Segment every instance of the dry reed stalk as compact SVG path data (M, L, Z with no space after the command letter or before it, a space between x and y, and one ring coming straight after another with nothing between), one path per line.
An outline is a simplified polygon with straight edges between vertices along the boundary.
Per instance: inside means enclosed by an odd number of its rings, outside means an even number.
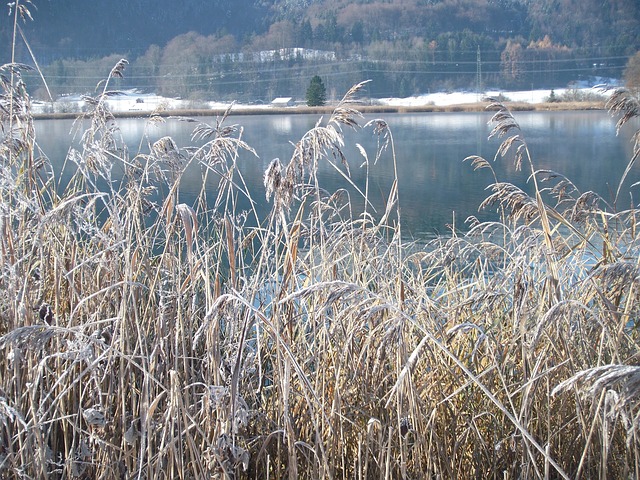
M269 218L259 219L255 209L239 212L239 195L252 198L239 170L240 152L255 153L242 139L242 127L226 124L228 111L212 125L196 124L191 148L165 137L132 155L118 133L117 123L98 94L89 113L81 150L68 155L80 167L68 185L56 189L55 173L20 178L20 168L33 162L35 145L28 99L12 65L3 79L0 118L11 134L2 136L0 194L0 471L10 476L77 478L84 477L268 478L571 477L624 476L639 470L635 361L638 354L638 243L635 211L617 212L591 192L582 193L558 173L536 170L521 135L506 138L496 157L512 149L531 171L534 195L499 180L500 167L474 156L472 168L491 167L495 182L484 206L500 205L501 218L421 245L402 241L399 200L402 187L395 182L384 212L371 211L366 185L360 199L323 190L316 174L319 163L329 161L350 182L342 127L356 128L361 117L350 101L363 84L355 85L324 125L320 122L298 141L289 164L273 161L265 174L265 189L275 202ZM202 190L193 205L181 199L180 177L194 163L219 179L216 194ZM381 140L374 155L362 150L363 169L396 159L391 129L383 119L366 123ZM495 116L497 133L510 133L518 124L502 107ZM101 189L99 178L111 179L114 164L126 172L122 180ZM109 80L123 73L121 61L108 74L101 96L107 95ZM364 215L353 218L354 204L364 201Z

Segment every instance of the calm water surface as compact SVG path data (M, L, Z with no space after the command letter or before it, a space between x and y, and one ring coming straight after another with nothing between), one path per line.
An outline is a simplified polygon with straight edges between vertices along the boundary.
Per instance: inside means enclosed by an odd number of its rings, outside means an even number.
M382 117L387 123L393 136L398 165L401 214L405 232L414 237L424 237L445 232L455 217L456 227L464 230L464 219L471 215L484 219L496 218L493 211L478 212L478 207L488 193L486 187L493 181L489 170L473 171L471 164L462 160L467 156L480 155L491 161L499 180L512 182L528 190L527 173L516 171L511 158L499 158L493 161L501 139L488 140L490 113L471 113L386 114ZM615 122L605 111L582 112L516 112L515 117L529 146L536 168L553 170L567 176L582 192L592 190L610 200L632 154L631 136L634 130L629 125L616 137ZM293 153L293 144L321 118L316 115L280 115L276 116L232 116L226 122L244 127L243 139L256 150L259 158L244 153L238 163L261 213L266 214L271 207L265 200L262 175L269 162L276 157L287 163ZM150 126L144 120L122 119L117 121L132 154L163 136L170 135L181 149L192 145L190 134L196 124L169 119L163 124ZM36 125L39 144L51 159L55 170L60 173L71 139L72 122L63 120L39 120ZM365 169L360 167L364 160L354 144L362 144L371 160L375 158L377 138L370 129L356 131L346 130L345 152L353 181L364 189ZM370 195L378 213L382 211L393 180L393 163L389 147L375 165L370 166ZM322 187L331 192L350 186L329 164L321 165L319 177ZM182 202L190 204L201 187L199 170L194 169L186 174L181 186ZM640 180L640 169L634 166L622 192L634 192L629 186ZM200 118L203 122L215 124L215 118ZM627 194L622 198L628 208L631 197ZM362 123L374 119L378 115L368 115ZM214 182L206 188L216 189Z

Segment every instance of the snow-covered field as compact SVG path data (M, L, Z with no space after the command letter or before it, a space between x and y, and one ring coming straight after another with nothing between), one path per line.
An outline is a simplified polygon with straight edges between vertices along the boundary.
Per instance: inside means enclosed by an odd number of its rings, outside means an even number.
M371 100L371 104L399 107L416 107L433 105L438 106L446 106L477 103L488 97L500 97L511 101L535 104L546 102L552 90L544 90L512 91L489 90L483 93L469 92L444 92L432 93L402 98L384 98ZM148 113L160 108L164 110L193 109L223 109L229 107L229 103L210 101L197 102L186 100L163 97L153 94L146 94L129 91L121 95L110 97L107 103L113 112L133 112ZM80 112L84 107L84 102L80 96L65 96L53 103L39 102L33 102L34 113ZM554 94L559 98L569 91L573 94L594 94L607 95L601 88L585 86L570 89L564 88L553 89ZM238 103L234 105L234 110L251 109L267 109L274 108L268 104L244 104Z
M392 106L411 106L415 107L428 105L445 106L465 104L470 104L481 101L485 98L502 96L511 101L529 103L544 103L549 97L552 90L510 91L501 91L495 90L482 93L470 92L435 93L409 97L405 98L384 98L379 100L380 104ZM568 89L556 89L554 92L556 96L562 96ZM579 91L584 90L593 93L598 93L590 88L584 88Z

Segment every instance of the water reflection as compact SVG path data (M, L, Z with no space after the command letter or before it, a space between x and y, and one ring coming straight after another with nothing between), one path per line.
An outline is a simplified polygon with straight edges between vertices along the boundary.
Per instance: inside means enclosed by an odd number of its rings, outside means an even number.
M400 203L405 231L419 237L436 232L445 232L455 214L457 227L463 228L462 220L471 215L490 220L496 213L476 211L487 194L486 187L494 180L489 170L474 171L471 165L462 161L467 156L480 155L491 161L499 180L512 182L527 190L528 171L516 172L512 158L493 158L502 139L487 140L491 112L475 113L392 114L383 115L393 134L398 163ZM582 191L593 190L607 199L611 197L633 152L631 140L633 128L626 128L616 137L615 122L605 111L584 112L516 112L516 117L537 168L554 170L567 176ZM233 116L227 119L228 123L243 126L242 139L256 150L259 158L244 152L238 162L261 214L266 214L270 208L265 199L262 175L269 162L277 157L286 163L292 156L294 145L320 118L315 115L284 115L280 116ZM192 145L190 137L195 124L172 119L156 124L134 119L118 120L123 136L132 154L139 151L146 152L151 144L163 136L171 136L181 149ZM36 122L39 143L52 160L57 172L61 169L70 144L71 121L47 120ZM354 144L362 144L372 164L380 141L370 128L358 131L345 129L346 145L344 150L349 163L352 180L364 189L365 169L360 167L364 159ZM375 165L371 164L369 190L373 204L379 213L383 210L395 174L389 147ZM346 187L356 199L357 194L330 164L326 162L320 165L319 176L322 187L331 192ZM181 185L182 201L189 204L202 187L200 169L195 165L185 176ZM640 179L638 167L633 167L623 192ZM217 178L205 187L211 191L216 188ZM215 117L198 119L215 125ZM369 115L362 124L380 115Z

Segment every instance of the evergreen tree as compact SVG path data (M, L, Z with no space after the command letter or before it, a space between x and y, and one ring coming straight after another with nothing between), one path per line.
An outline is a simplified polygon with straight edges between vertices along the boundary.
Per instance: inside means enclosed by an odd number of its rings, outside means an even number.
M306 93L306 101L308 106L321 106L325 104L326 100L326 89L324 84L321 78L317 74L311 78L309 86Z
M311 46L313 43L313 29L309 20L307 18L299 25L297 42L301 45L305 47Z

